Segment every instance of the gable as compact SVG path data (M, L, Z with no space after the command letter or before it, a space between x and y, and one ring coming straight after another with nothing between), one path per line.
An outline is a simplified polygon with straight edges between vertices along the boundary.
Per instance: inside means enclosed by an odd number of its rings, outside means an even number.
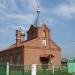
M39 28L45 29L46 31L50 31L46 24L41 24L43 25Z

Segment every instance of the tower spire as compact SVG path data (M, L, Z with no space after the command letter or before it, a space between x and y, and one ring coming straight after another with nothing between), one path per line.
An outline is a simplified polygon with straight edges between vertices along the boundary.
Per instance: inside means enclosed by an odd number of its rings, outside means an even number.
M41 22L40 21L40 9L39 0L36 0L37 12L36 10L37 14L37 15L34 22L34 26L38 27L39 26Z

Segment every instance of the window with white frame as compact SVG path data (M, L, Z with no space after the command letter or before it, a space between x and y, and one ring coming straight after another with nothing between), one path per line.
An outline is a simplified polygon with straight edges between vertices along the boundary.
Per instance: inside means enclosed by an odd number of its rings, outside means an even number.
M46 44L46 39L43 39L42 42L42 46L46 46L47 42Z

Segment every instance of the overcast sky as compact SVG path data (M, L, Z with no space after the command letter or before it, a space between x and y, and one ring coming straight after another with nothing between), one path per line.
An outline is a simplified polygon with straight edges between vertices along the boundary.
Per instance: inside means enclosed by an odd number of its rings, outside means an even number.
M54 41L59 45L62 50L62 56L65 57L75 57L75 0L39 0L40 4L40 8L41 12L40 14L42 19L43 19L44 23L47 24L48 28L52 30L51 35L53 36L51 36ZM0 0L0 47L1 49L6 47L14 43L15 43L15 33L16 27L17 29L19 25L22 25L23 29L25 30L25 32L29 29L30 25L34 23L34 20L36 16L36 0Z

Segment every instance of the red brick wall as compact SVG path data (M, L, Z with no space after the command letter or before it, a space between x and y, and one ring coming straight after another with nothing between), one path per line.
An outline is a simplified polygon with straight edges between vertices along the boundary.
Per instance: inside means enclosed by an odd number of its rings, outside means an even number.
M57 49L56 51L54 50L51 51L50 49L43 49L37 48L39 49L35 48L25 48L24 53L24 64L33 64L33 63L37 64L41 64L40 60L40 56L45 54L49 54L47 55L52 54L54 55L54 59L53 60L54 64L58 65L62 63L61 62L60 59L61 61L60 57L60 53Z
M24 55L23 57L24 54L23 49L25 48L21 47L17 47L15 48L14 48L0 52L0 62L2 62L1 59L1 57L3 61L4 60L3 62L6 62L11 60L11 56L12 58L12 64L16 64L17 62L17 58L18 60L17 55L20 55L20 59L18 63L19 64L24 64ZM6 59L6 57L7 57L7 58ZM10 61L10 63L11 63L11 62Z

